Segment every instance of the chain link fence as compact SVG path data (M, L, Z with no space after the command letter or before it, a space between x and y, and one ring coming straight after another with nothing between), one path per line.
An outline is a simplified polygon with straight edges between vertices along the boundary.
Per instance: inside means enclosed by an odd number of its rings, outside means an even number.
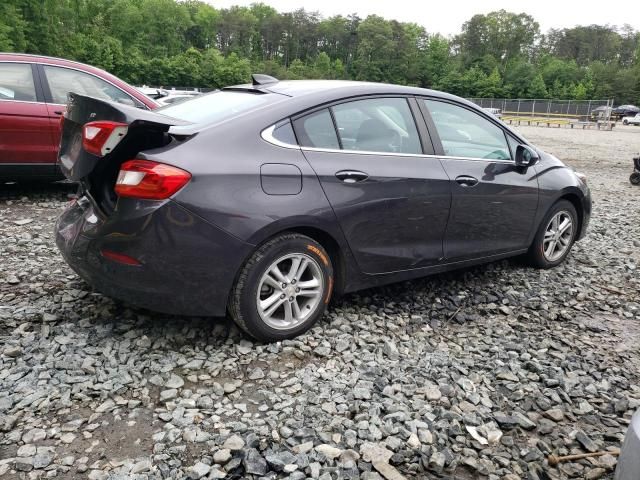
M481 107L487 109L495 109L494 113L500 114L503 121L510 124L521 125L565 126L573 128L577 126L584 128L593 127L611 129L614 123L611 118L611 114L613 107L613 100L570 100L548 99L505 99L483 98L470 98L469 100Z

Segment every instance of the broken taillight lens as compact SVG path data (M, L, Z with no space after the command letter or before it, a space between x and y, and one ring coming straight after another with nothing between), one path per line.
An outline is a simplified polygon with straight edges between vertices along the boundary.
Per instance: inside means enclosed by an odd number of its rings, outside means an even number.
M82 135L83 147L87 152L100 157L105 156L113 150L127 133L128 128L127 124L109 121L97 121L88 123L83 126Z

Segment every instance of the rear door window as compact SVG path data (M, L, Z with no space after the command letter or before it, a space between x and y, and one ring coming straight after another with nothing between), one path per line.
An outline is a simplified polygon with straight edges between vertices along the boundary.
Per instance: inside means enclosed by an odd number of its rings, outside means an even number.
M44 70L51 93L53 104L66 104L68 92L72 92L104 100L112 101L139 107L143 104L120 89L94 75L74 69L63 67L44 65Z
M0 64L0 100L6 100L36 102L37 100L31 64L25 63L18 63L6 62Z
M344 103L332 107L343 149L348 150L397 153L422 154L419 136L409 105L405 98L374 98Z
M457 157L503 160L511 160L511 156L504 130L487 119L476 113L466 108L446 102L431 100L423 100L430 113L441 141L446 156Z

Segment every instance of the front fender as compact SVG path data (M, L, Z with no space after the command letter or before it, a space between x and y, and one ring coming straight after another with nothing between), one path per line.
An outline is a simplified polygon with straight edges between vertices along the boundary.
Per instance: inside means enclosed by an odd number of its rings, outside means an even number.
M539 207L537 212L535 225L539 226L549 210L555 203L562 199L566 199L572 202L578 212L580 219L579 231L576 239L579 240L584 237L590 220L592 205L590 190L575 174L572 169L554 157L545 153L538 164L534 166L539 185ZM538 228L534 228L529 241L532 242Z

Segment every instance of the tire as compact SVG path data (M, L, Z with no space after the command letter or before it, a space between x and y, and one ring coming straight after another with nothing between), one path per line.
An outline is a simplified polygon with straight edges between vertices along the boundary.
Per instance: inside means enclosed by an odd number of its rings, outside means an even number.
M623 125L628 125L628 121L627 120L623 120Z
M527 255L527 259L531 265L537 268L546 269L552 268L563 262L569 253L575 241L576 236L578 232L578 216L575 208L572 203L566 200L560 200L552 206L542 221ZM553 231L553 227L551 223L557 217L561 226L566 218L571 220L570 234L565 230L564 234L557 238L555 247L551 247L552 240L545 242L545 235L550 227ZM545 253L545 249L552 254Z
M640 172L635 172L631 174L629 179L632 185L640 185Z
M292 338L308 330L323 316L332 294L334 282L331 258L322 246L314 240L306 236L294 233L284 233L273 238L257 248L243 267L232 290L228 310L230 315L239 327L252 337L260 341L271 342ZM295 261L299 261L301 277L297 278L291 271ZM260 308L259 301L263 301L265 308ZM303 283L307 286L300 287Z

